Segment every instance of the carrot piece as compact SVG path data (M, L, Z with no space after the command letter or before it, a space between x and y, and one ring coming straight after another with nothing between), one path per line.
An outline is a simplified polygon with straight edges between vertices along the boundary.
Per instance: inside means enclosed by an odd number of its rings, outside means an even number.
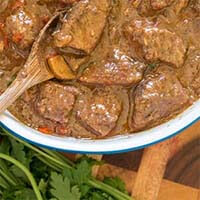
M46 134L52 134L52 130L51 130L47 127L39 127L38 130L39 131Z
M12 36L12 40L16 43L18 43L23 39L23 35L21 33L17 33Z

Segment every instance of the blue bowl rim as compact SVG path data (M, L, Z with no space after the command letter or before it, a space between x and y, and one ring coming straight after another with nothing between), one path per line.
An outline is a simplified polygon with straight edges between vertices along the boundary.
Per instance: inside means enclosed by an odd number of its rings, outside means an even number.
M169 135L168 136L148 144L135 147L121 150L109 151L96 152L78 151L71 150L66 148L65 149L50 147L52 146L45 145L35 142L32 141L28 139L23 137L17 133L13 131L1 122L0 121L0 126L4 129L9 132L16 137L25 141L36 146L43 147L41 148L46 148L52 150L69 153L82 154L100 154L107 155L124 153L141 149L148 147L155 144L159 143L177 135L191 126L195 123L199 121L200 121L200 116L199 116L190 123L184 127L177 131Z

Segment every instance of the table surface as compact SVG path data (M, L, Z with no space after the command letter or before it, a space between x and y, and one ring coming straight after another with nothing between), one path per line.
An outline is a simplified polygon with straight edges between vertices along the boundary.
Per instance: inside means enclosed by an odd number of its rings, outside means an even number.
M200 188L200 132L200 121L195 124L180 134L177 138L177 142L180 147L178 152L176 152L172 159L169 161L164 178L178 183L190 186L196 188ZM126 153L114 155L109 155L102 157L105 161L113 165L117 166L131 170L137 171L141 158L143 150Z

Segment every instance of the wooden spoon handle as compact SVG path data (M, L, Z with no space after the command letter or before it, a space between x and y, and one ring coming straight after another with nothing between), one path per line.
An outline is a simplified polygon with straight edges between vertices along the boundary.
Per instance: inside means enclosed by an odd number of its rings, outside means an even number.
M144 150L144 153L142 159L137 176L132 193L132 196L136 198L138 200L155 200L157 199L161 183L165 170L168 161L170 157L173 150L174 142L173 144L173 139L154 145Z
M7 109L16 99L28 89L33 86L44 81L51 79L54 76L44 67L46 66L40 66L40 64L38 61L37 56L30 61L26 64L25 70L28 69L28 73L24 71L21 71L13 82L0 97L0 113L1 113ZM37 66L37 67L34 66L38 65Z

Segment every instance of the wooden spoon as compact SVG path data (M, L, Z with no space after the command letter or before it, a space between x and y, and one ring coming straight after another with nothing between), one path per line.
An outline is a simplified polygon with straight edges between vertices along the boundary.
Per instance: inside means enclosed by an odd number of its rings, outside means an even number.
M46 32L46 31L52 22L53 22L59 15L67 11L62 11L55 14L44 27L41 31L38 37L34 43L28 58L25 64L18 74L16 78L13 82L0 97L0 113L1 113L7 109L22 93L31 87L35 85L45 81L53 78L54 74L48 69L44 59L42 57L42 51L40 43L42 39L43 39Z

